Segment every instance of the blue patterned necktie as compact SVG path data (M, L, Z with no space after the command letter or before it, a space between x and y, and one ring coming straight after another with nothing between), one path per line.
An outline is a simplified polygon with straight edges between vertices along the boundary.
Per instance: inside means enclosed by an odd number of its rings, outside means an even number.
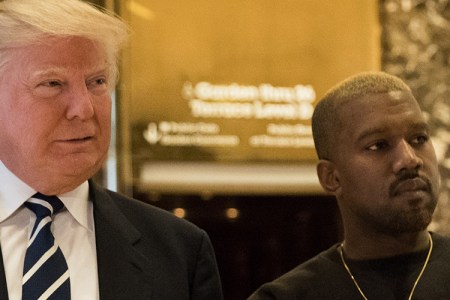
M65 205L55 196L48 196L37 193L25 203L25 206L31 210L36 214L36 220L29 240L25 257L22 287L22 300L51 299L70 299L70 284L68 266L61 250L57 244L51 231L52 216Z

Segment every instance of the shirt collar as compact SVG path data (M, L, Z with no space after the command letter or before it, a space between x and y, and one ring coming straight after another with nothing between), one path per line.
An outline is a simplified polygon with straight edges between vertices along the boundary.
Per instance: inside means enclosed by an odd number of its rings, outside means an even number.
M89 196L89 185L87 180L75 189L69 192L57 196L64 204L66 208L79 224L86 228L87 230L92 231L94 230L94 226L93 222L91 218L89 218L90 205L88 200Z
M35 193L35 190L29 186L12 173L0 160L0 182L3 182L0 186L0 223L8 218L28 199Z
M0 222L2 222L14 214L15 211L23 205L23 203L36 193L34 189L25 183L14 174L0 161L0 182L3 182L0 186ZM58 196L74 219L84 227L91 231L94 229L94 225L89 216L89 212L90 210L88 198L89 192L89 185L87 181L85 181L78 187L71 191Z

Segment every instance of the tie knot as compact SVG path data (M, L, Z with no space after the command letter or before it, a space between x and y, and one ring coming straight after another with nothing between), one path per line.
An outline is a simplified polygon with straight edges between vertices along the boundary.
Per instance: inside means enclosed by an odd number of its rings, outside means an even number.
M52 216L64 206L61 200L56 196L50 196L44 195L40 193L35 193L24 205L36 214L37 218L43 218L48 216Z

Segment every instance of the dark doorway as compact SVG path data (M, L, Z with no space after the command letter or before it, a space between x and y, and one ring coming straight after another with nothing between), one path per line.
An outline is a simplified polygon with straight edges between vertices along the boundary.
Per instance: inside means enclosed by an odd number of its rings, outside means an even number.
M338 209L334 197L324 196L301 196L297 195L273 196L221 195L204 197L197 195L152 195L136 192L135 197L172 212L175 212L207 231L214 246L226 300L236 300L245 299L257 288L262 284L272 280L340 240L342 233Z

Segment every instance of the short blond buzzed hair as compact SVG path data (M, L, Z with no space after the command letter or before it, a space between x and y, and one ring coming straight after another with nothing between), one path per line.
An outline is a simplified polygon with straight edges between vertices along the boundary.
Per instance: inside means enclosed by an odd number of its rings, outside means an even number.
M410 87L398 77L382 72L363 72L350 77L339 83L328 91L318 103L314 111L312 118L312 129L316 152L319 159L330 159L332 149L335 148L335 143L338 133L342 130L339 115L339 109L344 103L372 94L388 93L394 91L406 91L411 92Z

